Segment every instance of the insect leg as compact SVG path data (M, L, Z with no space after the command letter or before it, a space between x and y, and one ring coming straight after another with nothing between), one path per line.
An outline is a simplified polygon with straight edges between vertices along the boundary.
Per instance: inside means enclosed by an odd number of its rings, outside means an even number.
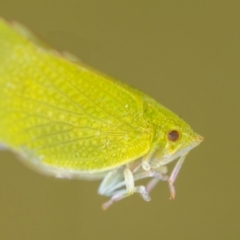
M107 174L104 178L99 187L98 192L100 195L111 196L113 191L125 185L123 174L123 170L122 168L118 168L120 169L109 171Z
M118 181L122 178L119 178L119 174L116 175L116 171L115 174L109 173L105 178L99 189L99 193L103 195L110 196L112 196L110 200L103 204L103 209L107 209L111 204L122 199L131 195L134 193L140 193L144 200L146 201L150 201L150 198L145 186L135 186L134 182L139 179L147 177L151 177L153 173L151 172L144 172L137 174L133 174L131 170L128 167L123 170L122 175L124 178L122 181ZM126 186L126 188L124 189L118 189L122 187L123 187ZM113 180L115 184L114 185L112 181L111 183L111 179Z
M163 165L162 167L155 170L145 171L142 168L138 168L136 172L135 171L131 171L128 167L124 169L119 169L108 173L101 184L99 190L99 194L112 197L111 199L103 204L103 209L107 209L110 205L122 199L135 193L139 193L145 201L151 201L149 193L157 183L159 180L165 181L169 178L165 175L166 169ZM141 186L135 186L134 182L141 179L148 178L150 177L154 178L145 186L139 185ZM125 186L125 189L121 188Z
M149 162L150 160L153 156L155 152L156 151L151 151L150 153L142 158L142 164L141 164L143 169L146 171L148 171L152 168L151 167Z
M170 199L174 199L175 195L175 189L174 185L173 185L179 172L184 161L186 156L186 154L184 155L182 155L177 162L169 178L168 179L170 191Z
M168 180L168 176L159 172L155 172L154 177L154 178L150 180L146 186L146 189L148 193L150 193L160 180L161 181L166 181Z

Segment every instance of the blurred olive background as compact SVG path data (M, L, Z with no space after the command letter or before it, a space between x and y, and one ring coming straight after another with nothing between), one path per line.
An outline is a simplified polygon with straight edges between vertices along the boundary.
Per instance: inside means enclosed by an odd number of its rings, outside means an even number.
M17 157L8 152L0 152L0 240L19 239L49 240L82 239L180 239L240 239L239 213L240 207L240 120L239 102L240 78L240 1L235 0L221 1L183 1L149 1L73 0L0 0L0 15L8 20L18 20L59 51L67 50L80 58L85 63L107 74L123 81L145 92L184 118L194 129L205 137L204 142L189 154L176 182L177 195L175 201L170 201L167 183L160 183L151 194L152 200L149 204L136 195L119 202L104 212L100 206L107 199L97 195L98 182L60 180L38 174L29 170L18 161Z

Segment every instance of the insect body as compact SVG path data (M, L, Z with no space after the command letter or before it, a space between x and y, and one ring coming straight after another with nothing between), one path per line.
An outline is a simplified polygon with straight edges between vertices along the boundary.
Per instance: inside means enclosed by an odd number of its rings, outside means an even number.
M192 130L189 125L169 110L158 103L150 97L127 85L103 75L85 66L81 63L67 59L43 44L21 25L15 23L11 25L0 19L0 142L5 146L20 155L25 163L43 173L64 178L76 178L103 179L99 189L99 194L110 196L110 200L102 206L106 208L114 202L119 200L136 192L140 193L145 200L150 200L149 192L159 180L168 180L172 198L175 194L173 184L187 153L201 142L203 138ZM166 174L166 165L176 159L179 159L169 178ZM145 178L152 178L147 186L136 186L135 181Z

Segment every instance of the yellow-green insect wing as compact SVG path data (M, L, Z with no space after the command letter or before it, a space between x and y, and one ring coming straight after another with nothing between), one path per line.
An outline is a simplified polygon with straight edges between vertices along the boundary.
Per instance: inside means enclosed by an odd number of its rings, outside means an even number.
M45 163L51 166L75 170L88 171L101 171L115 167L136 159L142 156L149 151L151 140L153 136L153 130L143 116L143 95L135 90L89 69L84 66L67 61L57 53L41 45L37 45L28 39L32 39L26 29L19 31L15 30L1 19L0 24L0 87L1 91L0 98L0 141L16 151L28 151Z

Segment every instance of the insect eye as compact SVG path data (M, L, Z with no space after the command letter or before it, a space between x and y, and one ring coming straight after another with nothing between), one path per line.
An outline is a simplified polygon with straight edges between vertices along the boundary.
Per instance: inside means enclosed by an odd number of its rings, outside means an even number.
M176 130L172 130L168 132L167 136L168 140L173 141L171 142L176 142L180 137L180 133Z

